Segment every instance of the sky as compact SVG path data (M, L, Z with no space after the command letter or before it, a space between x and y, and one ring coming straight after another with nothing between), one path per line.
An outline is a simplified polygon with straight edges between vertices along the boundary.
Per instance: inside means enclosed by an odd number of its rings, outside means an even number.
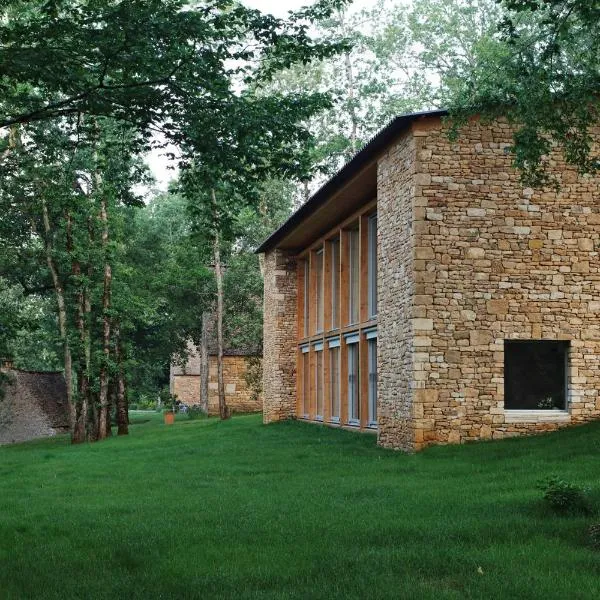
M163 155L168 151L173 151L173 148L167 148L166 150L154 151L147 156L146 160L156 181L156 187L161 190L166 190L170 180L176 177L177 171L168 168L169 160ZM304 6L312 4L312 0L240 0L246 5L274 15L278 17L285 17L290 10L296 10ZM372 0L354 0L352 7L356 9L367 7L372 4Z

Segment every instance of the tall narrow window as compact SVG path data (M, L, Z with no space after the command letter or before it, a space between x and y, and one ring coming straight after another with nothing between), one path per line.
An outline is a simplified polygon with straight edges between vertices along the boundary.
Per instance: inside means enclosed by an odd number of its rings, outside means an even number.
M309 261L305 259L304 264L304 288L303 292L304 296L303 298L304 310L304 331L303 333L304 337L308 337L309 333L309 318L310 314L309 307L310 297L309 299L310 283L310 268Z
M368 417L368 426L375 426L377 423L377 338L367 338L368 348L368 408L369 412Z
M315 379L316 401L316 416L317 420L323 420L324 394L324 382L323 345L322 343L314 346L316 359L315 364Z
M340 418L340 352L339 339L329 343L329 369L330 379L329 383L330 387L331 415L331 422L339 422Z
M369 317L373 317L377 315L378 308L377 307L377 213L369 217L368 224L368 307Z
M303 417L308 418L310 408L310 362L309 358L310 356L308 348L302 348L302 362L303 382L302 409Z
M323 248L315 253L315 266L316 288L316 332L319 333L323 331L324 311L324 259Z
M331 256L331 329L335 329L339 327L339 310L340 298L339 294L340 280L340 246L339 239L335 239L330 242Z
M358 339L352 343L348 343L347 349L348 353L348 417L349 423L356 425L360 423L360 405L359 382L359 348Z
M349 324L357 323L359 320L359 303L360 305L359 294L360 266L359 249L359 234L358 230L352 230L348 232L349 248L349 283L348 287L349 295Z

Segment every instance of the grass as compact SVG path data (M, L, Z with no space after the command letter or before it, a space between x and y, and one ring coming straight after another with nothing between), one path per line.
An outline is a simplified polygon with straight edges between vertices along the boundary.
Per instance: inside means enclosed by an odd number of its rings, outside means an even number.
M156 416L135 416L130 438L73 447L60 438L0 448L0 599L106 598L367 599L598 598L600 593L600 554L589 546L586 536L590 518L554 516L541 504L537 480L556 473L568 480L600 489L600 423L539 437L430 449L412 457L376 448L374 437L292 422L263 427L258 416L238 417L224 424L215 419L192 421L184 419L166 428Z

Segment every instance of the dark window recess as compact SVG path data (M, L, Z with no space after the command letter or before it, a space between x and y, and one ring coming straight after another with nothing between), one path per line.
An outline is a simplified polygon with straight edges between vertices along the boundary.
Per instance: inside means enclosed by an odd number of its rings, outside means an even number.
M505 409L530 410L540 410L565 409L567 393L567 366L569 342L563 341L504 341L504 377Z

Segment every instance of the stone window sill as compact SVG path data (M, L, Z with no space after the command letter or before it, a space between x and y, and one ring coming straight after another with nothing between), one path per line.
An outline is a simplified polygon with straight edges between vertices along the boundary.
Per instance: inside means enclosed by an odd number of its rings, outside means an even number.
M571 416L568 411L560 410L505 410L504 413L505 419L505 423L529 423L552 422L570 422Z

